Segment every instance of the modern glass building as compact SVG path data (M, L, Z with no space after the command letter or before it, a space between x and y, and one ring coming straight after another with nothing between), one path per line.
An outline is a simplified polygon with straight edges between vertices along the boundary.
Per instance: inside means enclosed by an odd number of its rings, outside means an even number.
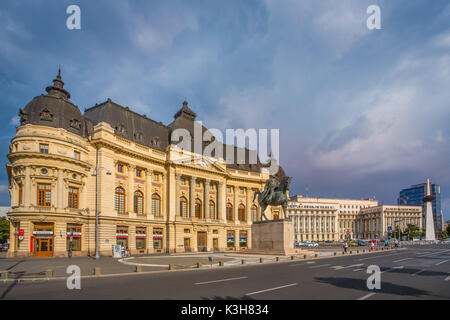
M426 182L421 184L413 185L409 188L401 190L399 194L398 201L398 205L423 205L423 226L425 226L425 207L423 202L423 198L425 194ZM432 194L436 197L432 204L434 222L435 228L435 232L440 234L442 229L441 220L442 222L441 213L442 215L441 206L441 197L440 186L432 183Z

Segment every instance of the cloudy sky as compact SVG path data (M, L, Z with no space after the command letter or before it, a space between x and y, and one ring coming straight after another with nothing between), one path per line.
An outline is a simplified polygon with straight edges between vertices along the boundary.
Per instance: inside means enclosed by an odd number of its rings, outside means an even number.
M108 98L168 125L185 98L207 128L280 128L280 160L285 170L293 179L291 194L304 193L315 196L359 198L373 196L385 204L395 204L400 189L422 182L428 177L441 186L444 217L450 220L450 3L446 0L330 0L150 1L2 0L0 4L0 106L2 114L0 128L0 158L4 168L0 172L0 204L9 205L8 181L5 167L8 145L15 132L18 111L49 85L61 64L63 79L72 96L71 100L83 110ZM370 30L366 27L367 7L375 3L381 7L381 30ZM66 9L72 3L81 7L81 30L68 30Z

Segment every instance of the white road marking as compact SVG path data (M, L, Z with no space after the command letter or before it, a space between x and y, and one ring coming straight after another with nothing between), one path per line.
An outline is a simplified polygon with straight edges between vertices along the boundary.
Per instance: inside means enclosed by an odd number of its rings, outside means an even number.
M305 263L309 264L313 264L317 262L314 261L310 261Z
M444 260L434 265L436 266L440 265L450 260Z
M216 280L202 282L194 283L196 285L200 285L214 283L227 281L231 281L236 280L249 278L245 276L243 277L232 278Z
M395 262L399 262L412 259L413 258L406 258L402 259L393 261L395 264Z
M446 279L445 277L445 281L446 281L450 280L450 276L449 275Z
M364 296L357 299L358 300L364 300L376 294L375 292L371 293L370 293Z
M352 271L355 271L353 272L364 270L363 268L359 268Z
M402 269L405 267L401 266L396 266L398 267L394 267L390 269L380 272L381 273L387 272L390 271L397 269Z
M294 284L290 284L273 288L271 288L259 291L248 293L244 295L246 296L254 295L256 294L271 291L280 289L284 288L298 285L298 283L292 283Z
M420 270L415 273L411 275L414 276L419 274L423 272L424 271L426 270Z
M386 255L382 255L366 258L357 259L360 261L369 259L380 258L393 256L403 254L405 253L398 253L396 254Z
M319 265L310 267L308 267L312 269L313 268L318 268L332 265L330 264L322 264L324 265Z
M329 268L334 268L336 270L340 270L348 268L357 267L363 266L364 264L362 263L360 264L358 264L346 266L345 267L341 266L333 266Z

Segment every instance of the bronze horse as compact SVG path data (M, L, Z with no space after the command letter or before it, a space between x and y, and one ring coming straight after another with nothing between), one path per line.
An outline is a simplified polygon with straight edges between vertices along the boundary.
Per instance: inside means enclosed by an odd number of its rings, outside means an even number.
M287 207L289 198L288 200L287 192L289 188L291 180L291 177L285 177L269 196L263 200L261 198L261 193L258 189L254 194L253 202L258 194L258 202L261 208L261 220L265 220L265 221L269 220L265 214L265 210L269 205L273 206L277 206L282 205L283 211L283 219L288 218Z

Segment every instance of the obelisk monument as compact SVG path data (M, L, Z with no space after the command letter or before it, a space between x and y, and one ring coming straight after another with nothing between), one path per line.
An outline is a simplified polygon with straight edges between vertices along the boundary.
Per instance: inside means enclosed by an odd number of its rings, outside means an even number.
M433 216L432 203L435 198L431 191L431 184L430 179L427 179L427 182L425 188L425 195L423 199L425 206L425 215L426 229L425 240L436 240L435 237L434 221Z

